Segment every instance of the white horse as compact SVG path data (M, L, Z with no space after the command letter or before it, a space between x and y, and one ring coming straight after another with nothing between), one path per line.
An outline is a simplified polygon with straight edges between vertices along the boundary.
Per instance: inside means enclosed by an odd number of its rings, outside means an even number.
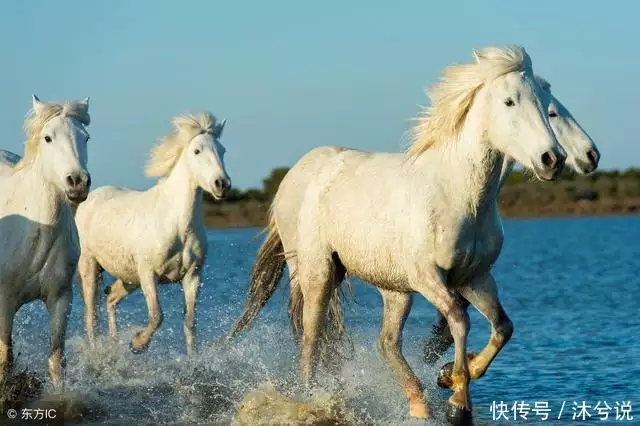
M588 175L594 172L597 168L600 158L600 154L598 149L592 139L563 104L551 93L551 86L549 82L540 76L535 76L540 86L549 93L550 99L548 113L549 121L552 129L558 141L565 150L567 154L567 165L581 175ZM514 159L507 156L504 161L500 187L502 187L508 178L515 163Z
M185 300L184 329L187 351L191 355L195 348L194 327L196 298L201 282L201 271L207 251L207 240L202 211L203 189L218 199L223 198L230 188L231 183L223 162L224 148L219 141L226 121L217 122L210 113L174 118L175 132L164 138L152 153L145 172L149 176L161 177L158 183L146 192L114 187L101 187L92 192L76 213L82 251L79 263L79 271L85 306L86 333L91 345L95 342L96 289L103 270L117 278L106 290L110 337L116 337L116 305L131 292L140 286L147 303L149 322L145 330L137 333L131 341L131 350L136 353L146 349L154 332L160 327L163 317L157 295L157 284L182 282Z
M72 296L72 282L79 256L78 234L73 218L71 206L86 199L90 185L90 177L87 171L87 143L89 136L85 127L89 125L88 100L60 104L40 102L34 94L33 108L25 121L26 143L24 158L15 163L0 179L0 243L3 249L0 255L0 382L4 379L13 361L11 337L14 315L22 305L38 299L45 303L50 315L51 349L49 360L49 371L54 387L59 390L62 386L62 370L64 366L64 338Z
M400 337L413 292L420 293L445 314L456 343L450 417L458 423L470 419L471 401L468 390L470 375L487 367L506 341L509 322L500 305L490 269L501 249L502 239L495 239L495 229L502 226L494 208L505 156L513 157L543 180L555 179L562 168L566 154L557 143L546 116L550 95L535 81L529 57L522 48L485 48L477 52L475 63L448 67L442 81L431 90L432 107L417 122L414 145L408 154L369 153L333 147L318 148L305 155L284 178L272 205L268 236L256 260L247 306L250 310L263 304L261 299L279 279L284 263L282 251L288 254L287 262L292 278L292 315L295 324L302 325L301 355L300 362L302 375L309 383L314 374L316 344L331 294L347 272L377 286L385 295L384 323L379 344L382 353L407 393L411 416L430 417L421 384L400 353ZM467 365L466 355L467 315L455 299L459 292L491 319L500 341L493 339L483 352ZM302 192L296 178L299 169L304 176L307 167L314 168L315 176Z
M551 95L548 113L551 127L559 142L567 153L567 164L580 175L589 175L597 169L600 158L600 152L592 139L563 104L553 95ZM432 330L432 335L425 345L424 351L426 364L434 364L440 359L453 343L453 339L446 318L438 311L438 319ZM450 362L444 366L440 373L438 384L443 387L448 386L448 377L452 366ZM510 158L505 158L500 187L505 183L515 162ZM550 92L551 84L540 77L536 77L542 88ZM459 299L464 309L468 308L469 302L463 298ZM496 230L502 239L502 227ZM497 203L494 207L498 211Z
M540 86L551 94L548 110L548 115L551 127L560 144L567 153L567 165L583 176L596 171L600 157L599 150L591 138L568 110L551 92L551 84L540 76L535 77ZM297 218L301 209L302 197L309 184L327 162L331 162L339 153L349 149L342 147L320 147L306 155L304 165L301 161L297 167L287 173L286 181L281 186L284 195L280 198L287 200L278 209L282 216ZM261 276L252 276L247 302L241 314L226 338L231 339L248 329L261 310L273 294L283 272L285 261L283 256L280 262L272 262L267 266L273 268L268 277L263 276L267 267L256 266L254 272L261 272ZM425 360L430 364L434 364L453 343L446 318L438 313L438 322L434 327L432 336L425 346ZM342 303L339 286L337 287L329 305L329 325L334 326L339 338L344 329ZM513 159L505 155L500 181L500 187L506 182L514 164ZM258 261L265 261L270 246L263 244L258 255ZM291 237L281 237L286 240L295 240L298 226L288 229L280 229L281 236L286 231L292 231ZM341 283L345 275L344 268L337 272L336 283ZM295 262L295 250L291 250L289 262ZM466 308L470 303L461 297L460 301ZM389 293L380 290L383 299ZM502 226L496 230L502 234ZM290 274L290 280L295 280L294 276ZM389 301L385 306L393 306ZM269 281L267 286L264 281Z

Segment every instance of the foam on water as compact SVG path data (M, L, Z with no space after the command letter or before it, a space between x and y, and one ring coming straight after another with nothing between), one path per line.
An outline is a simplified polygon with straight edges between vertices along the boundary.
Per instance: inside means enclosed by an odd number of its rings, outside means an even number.
M356 345L352 359L346 361L337 380L321 374L320 388L310 391L301 386L297 374L297 357L292 339L285 335L280 327L264 326L230 346L214 343L201 346L197 356L190 360L183 355L161 353L134 355L128 351L128 340L133 334L133 328L121 333L122 341L114 345L103 341L92 351L79 336L69 340L69 366L67 376L68 390L96 403L106 416L94 420L99 423L107 420L122 424L143 421L150 424L214 422L219 423L231 423L238 407L247 394L268 384L285 397L313 404L331 406L338 400L359 424L399 424L406 418L407 408L406 401L385 365L375 351L361 345ZM436 412L443 401L432 387L428 392L435 395ZM428 375L434 376L435 370Z
M66 379L68 395L90 405L93 412L101 414L89 419L97 424L160 424L231 423L239 405L248 394L267 385L272 387L284 397L321 406L332 407L337 403L346 407L345 418L352 418L355 424L400 424L407 419L407 406L403 394L384 363L373 348L359 341L362 337L370 343L375 341L375 333L365 333L356 339L352 354L346 361L338 378L332 378L320 371L320 387L310 391L301 386L297 373L297 355L295 346L289 329L264 323L231 345L214 341L201 344L197 355L191 359L187 358L179 348L169 348L155 341L147 353L136 355L129 351L128 342L138 328L128 328L120 331L118 343L110 343L102 336L95 349L90 349L83 338L77 335L67 340L68 364ZM432 387L430 388L436 413L442 419L440 406L446 400ZM46 365L43 356L29 356L31 366L39 358L42 366ZM407 358L412 365L420 366L415 353ZM420 375L435 376L436 372L417 369ZM27 360L22 355L18 364Z
M371 288L355 282L356 306L348 309L346 314L353 343L337 381L320 372L320 389L309 393L300 385L296 347L286 317L285 283L250 330L231 345L217 344L241 310L250 270L261 240L253 238L259 230L211 231L209 256L204 272L204 283L198 299L198 354L191 360L185 356L182 323L183 302L180 285L160 286L159 297L165 319L146 353L135 355L128 350L130 337L146 323L146 306L140 291L131 295L118 306L119 340L114 346L106 342L106 314L101 307L101 338L95 350L88 349L83 338L83 305L76 286L67 337L67 390L69 398L77 398L97 409L94 424L230 424L238 406L248 394L269 385L283 396L304 402L333 404L329 398L337 398L360 424L408 424L406 398L375 348L382 311L379 294ZM514 337L496 359L485 377L471 384L476 423L493 422L489 407L492 401L548 401L556 413L562 401L609 402L632 400L637 412L637 386L640 375L640 325L636 303L640 295L637 275L640 259L632 248L640 241L640 218L505 222L506 242L495 273L504 307L516 325ZM436 313L427 302L417 297L405 327L403 354L427 388L436 420L429 424L443 424L444 404L451 393L435 387L437 369L427 368L421 360L422 342L428 335ZM27 368L45 378L49 347L48 316L42 303L33 303L22 308L16 317L13 338L17 372ZM477 352L488 340L488 322L472 309L470 347ZM554 240L541 242L540 235L555 235ZM526 424L551 424L530 419Z

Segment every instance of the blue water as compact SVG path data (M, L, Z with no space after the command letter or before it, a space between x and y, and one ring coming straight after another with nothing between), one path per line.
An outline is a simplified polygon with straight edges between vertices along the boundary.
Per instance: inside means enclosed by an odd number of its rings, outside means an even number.
M505 222L505 245L494 271L503 304L515 325L515 334L484 376L471 384L476 422L495 424L490 407L503 401L510 408L519 400L534 406L535 401L547 402L551 411L546 421L530 412L526 424L562 424L582 421L572 419L573 403L590 405L591 422L600 421L594 405L606 403L611 407L609 421L615 422L615 402L631 401L634 420L622 424L640 424L640 321L638 305L640 298L640 217L515 220ZM67 336L68 369L67 376L68 390L89 398L105 412L96 422L113 424L230 423L238 400L262 383L270 382L280 391L297 395L297 354L286 319L286 292L278 291L252 329L230 348L212 342L224 335L241 309L250 269L261 240L256 229L210 231L210 249L197 311L199 354L194 360L185 359L182 329L183 295L180 285L163 285L159 291L165 319L146 354L134 355L127 350L130 337L146 320L146 306L140 292L133 294L119 305L120 342L114 347L102 341L96 351L87 350L83 338L81 299L77 290ZM374 288L355 282L355 304L350 304L346 313L354 348L341 373L345 402L363 422L371 424L398 424L406 421L406 400L374 347L381 318L381 300ZM421 361L422 341L429 335L436 311L425 301L417 296L404 331L404 355L427 387L437 419L442 420L442 405L450 393L434 386L437 369L425 367ZM24 307L15 318L14 340L18 369L27 367L45 375L48 346L47 317L43 304L36 303ZM487 321L471 308L470 348L478 352L488 340L490 330ZM101 332L106 333L106 314L101 312ZM452 360L452 349L444 358ZM558 421L562 404L566 405Z

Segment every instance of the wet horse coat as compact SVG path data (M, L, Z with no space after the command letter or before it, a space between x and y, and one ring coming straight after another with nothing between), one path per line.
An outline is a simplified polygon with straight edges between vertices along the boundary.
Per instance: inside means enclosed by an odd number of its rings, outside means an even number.
M313 379L316 346L332 290L342 279L336 272L343 266L347 272L370 282L386 293L383 331L379 343L382 353L408 394L411 415L422 417L429 416L421 386L400 352L400 337L413 292L419 292L445 314L456 340L456 361L452 376L454 393L450 401L453 419L467 418L471 406L468 388L468 379L487 367L508 338L510 323L499 303L490 269L500 250L502 239L496 237L495 230L502 227L492 207L498 192L505 154L514 157L545 179L555 178L562 167L564 153L557 143L546 118L548 97L534 79L528 58L522 49L488 49L478 52L476 64L449 67L441 83L432 90L432 107L416 127L416 141L408 155L362 152L337 148L322 148L311 152L297 163L283 181L273 204L268 236L261 250L253 273L245 313L255 312L272 289L277 270L283 264L275 257L281 249L287 253L292 281L292 316L301 331L301 371L305 380ZM467 366L466 353L467 316L455 299L454 292L459 292L490 317L494 331L491 341L480 355ZM317 169L311 182L296 182L296 169L313 166L312 156L326 156L329 160ZM230 335L246 326L247 315L243 315ZM289 205L300 205L299 216L291 216Z
M13 359L11 336L14 315L22 305L39 299L44 302L50 315L51 353L49 359L49 373L55 389L63 386L64 340L72 296L72 282L79 256L78 236L71 205L83 201L88 193L90 178L86 169L87 157L86 143L89 137L85 128L89 123L88 100L58 104L40 102L34 95L32 111L25 122L27 137L24 159L6 154L0 179L0 243L2 247L0 258L0 383L10 369Z
M181 282L184 290L185 305L184 328L187 352L191 355L195 349L195 313L198 290L201 284L201 274L208 247L202 211L203 189L217 198L223 197L231 186L222 158L224 149L218 140L224 127L224 121L218 123L210 113L203 113L196 116L182 116L174 119L174 133L164 138L154 150L146 168L146 175L160 177L158 183L147 191L138 191L126 188L102 187L92 192L76 213L82 251L79 263L79 272L85 305L85 321L88 340L93 345L95 341L97 287L103 271L110 273L117 280L106 289L110 337L116 337L116 305L136 288L141 288L147 303L149 321L146 329L137 333L131 341L131 350L137 353L147 348L152 336L162 323L163 315L157 296L157 284Z

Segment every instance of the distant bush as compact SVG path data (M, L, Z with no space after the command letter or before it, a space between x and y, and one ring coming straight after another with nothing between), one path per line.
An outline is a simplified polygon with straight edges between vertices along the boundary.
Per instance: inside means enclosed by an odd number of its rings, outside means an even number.
M565 167L558 181L551 183L538 181L531 172L516 169L510 174L500 195L500 204L507 206L520 206L525 209L534 205L556 205L582 201L596 201L600 199L610 199L621 200L628 197L640 197L640 168L630 168L623 171L613 170L599 171L589 176L582 176ZM228 195L227 202L250 202L267 203L271 201L275 195L281 182L289 170L285 167L279 167L272 170L262 182L262 187L243 190L233 188ZM213 202L212 196L206 195L206 201Z
M267 202L272 200L276 193L280 183L288 171L288 168L281 167L272 170L269 176L263 180L263 186L261 189L255 188L250 188L244 191L236 188L232 188L227 196L225 202L243 202L248 201ZM208 202L216 202L210 194L206 193L204 198Z
M281 182L286 174L290 169L286 167L278 167L280 168L273 169L270 174L267 178L263 180L263 189L262 191L267 200L271 200L275 195L278 189Z

